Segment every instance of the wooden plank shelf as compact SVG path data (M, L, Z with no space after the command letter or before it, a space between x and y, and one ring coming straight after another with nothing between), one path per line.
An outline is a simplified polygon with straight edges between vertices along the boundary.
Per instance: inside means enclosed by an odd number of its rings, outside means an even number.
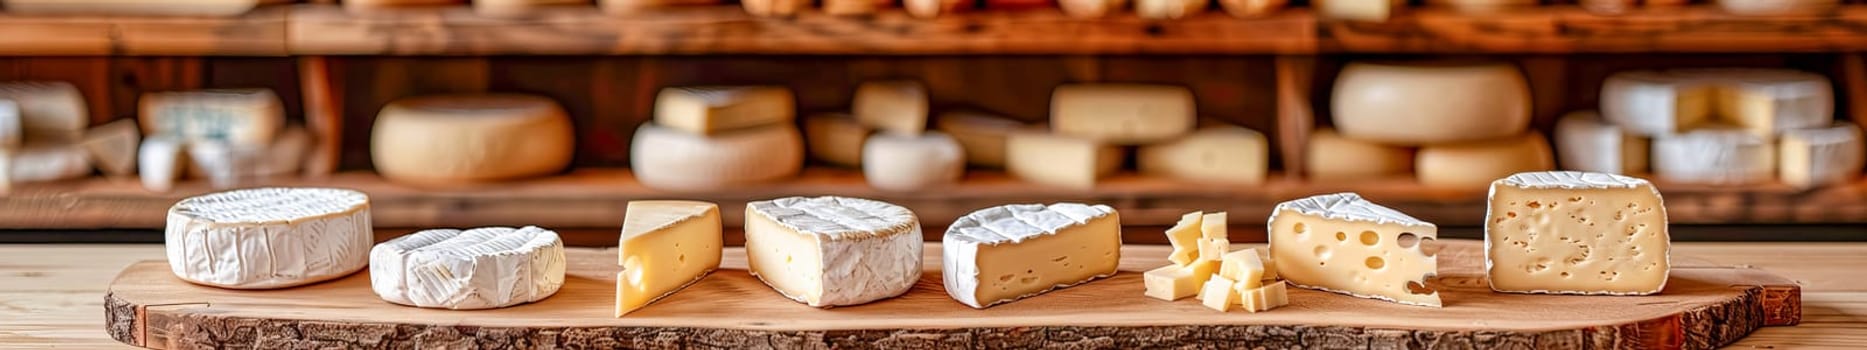
M745 202L788 196L838 195L871 198L896 203L914 210L928 226L942 226L972 210L1004 204L1073 201L1107 204L1121 210L1125 226L1170 226L1187 210L1230 211L1235 225L1262 225L1262 219L1279 202L1316 194L1352 191L1420 218L1446 226L1477 226L1483 221L1486 189L1439 189L1424 187L1406 178L1321 184L1276 177L1259 186L1207 185L1139 175L1119 175L1090 190L1047 187L1023 182L996 171L972 171L962 184L943 189L908 193L877 190L865 185L858 171L815 167L792 181L703 193L667 192L644 187L626 169L586 169L555 177L474 188L417 188L388 182L371 172L344 172L323 180L305 179L281 180L270 185L343 187L364 191L372 196L373 218L378 226L409 228L502 225L538 225L556 228L617 228L629 200L680 198L720 202L727 225L739 225ZM25 185L0 198L0 229L162 228L168 207L182 198L211 191L201 180L183 184L174 192L162 194L146 192L134 179L97 179ZM1672 222L1684 224L1746 223L1867 223L1867 180L1803 192L1781 185L1710 187L1660 183Z
M608 15L591 6L548 9L520 17L486 17L461 6L354 12L330 3L267 7L236 18L0 15L0 56L79 55L84 56L147 55L262 56L285 55L674 55L707 54L887 55L1268 54L1297 55L1345 53L1728 53L1847 52L1867 50L1867 6L1848 5L1828 15L1757 17L1731 16L1710 5L1641 10L1617 16L1594 15L1571 5L1553 5L1474 14L1441 8L1413 8L1386 22L1321 21L1307 8L1294 8L1265 18L1237 19L1214 10L1185 19L1165 21L1145 20L1126 13L1095 20L1071 19L1055 9L963 13L927 20L892 10L869 16L834 16L816 12L780 19L751 17L737 6L686 7L626 16Z

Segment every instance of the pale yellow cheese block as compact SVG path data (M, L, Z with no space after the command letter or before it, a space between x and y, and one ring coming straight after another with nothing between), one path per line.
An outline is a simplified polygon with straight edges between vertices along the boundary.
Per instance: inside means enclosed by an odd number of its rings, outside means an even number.
M23 143L43 142L48 143L67 143L79 140L89 124L90 115L84 97L75 85L61 81L23 81L0 83L0 100L12 100L17 106L19 119L17 124Z
M1209 278L1202 286L1198 294L1198 298L1203 306L1222 312L1227 312L1239 304L1239 295L1234 287L1235 282L1225 277L1216 275Z
M927 128L929 113L929 97L926 89L919 81L880 81L862 83L855 92L852 109L857 121L880 132L908 136L921 135Z
M1792 130L1784 132L1779 139L1778 154L1778 178L1784 183L1799 188L1810 188L1858 180L1867 161L1867 142L1861 130L1856 124L1844 122L1821 128Z
M1033 128L1022 122L996 115L979 112L958 111L942 113L934 122L936 129L950 135L961 144L965 151L968 164L979 167L1000 168L1005 166L1007 138L1014 132Z
M1210 259L1200 259L1200 245L1199 241L1202 237L1203 222L1204 212L1195 212L1186 214L1173 226L1165 232L1172 247L1172 251L1169 256L1170 261L1179 266L1189 266L1197 262L1214 261Z
M1218 275L1234 281L1238 284L1238 289L1255 289L1263 286L1262 282L1265 278L1267 269L1264 263L1265 258L1259 256L1258 249L1242 249L1224 254L1221 259L1221 266Z
M1051 98L1051 127L1057 134L1100 141L1113 144L1140 144L1168 141L1192 131L1196 123L1195 101L1191 90L1181 86L1138 84L1072 84L1056 87Z
M1250 129L1233 126L1222 126L1203 129L1169 142L1139 147L1137 164L1143 174L1166 176L1182 180L1231 184L1255 184L1263 182L1268 171L1269 146L1264 134Z
M620 317L646 306L704 278L708 273L718 268L722 257L722 224L718 206L710 202L654 200L629 202L624 219L619 245L619 264L622 268L617 277L616 316Z
M569 118L557 103L545 97L515 94L483 94L479 95L442 95L408 98L395 101L384 107L376 120L371 139L371 155L377 171L390 180L415 184L454 184L511 180L552 174L562 170L571 162L575 139Z
M1281 281L1267 284L1261 287L1247 289L1245 283L1241 282L1236 284L1235 292L1239 294L1239 300L1242 309L1253 313L1267 311L1271 309L1283 306L1288 304L1288 300L1286 282Z
M1173 301L1195 296L1207 281L1213 277L1220 264L1216 261L1202 261L1191 265L1183 266L1172 264L1145 272L1143 277L1146 296L1167 301Z
M1415 169L1418 181L1428 186L1446 188L1482 188L1489 185L1493 180L1522 172L1555 170L1554 157L1549 144L1542 134L1533 132L1502 139L1452 144L1434 145L1421 148L1416 159Z
M789 88L774 86L698 86L664 88L657 95L653 121L658 125L695 134L704 135L792 122L796 116L795 97Z
M1406 175L1413 172L1415 160L1415 152L1413 148L1380 144L1343 137L1332 129L1323 128L1314 131L1308 140L1308 147L1305 152L1305 175L1315 180L1339 180L1372 179Z
M1006 167L1011 174L1026 181L1048 185L1076 188L1092 188L1099 179L1120 169L1124 156L1122 148L1092 140L1037 132L1019 132L1011 135L1008 139L1006 151Z
M1666 209L1658 190L1645 180L1612 174L1565 171L1518 173L1492 183L1486 219L1487 272L1492 289L1503 292L1563 294L1641 295L1657 293L1664 289L1670 270L1670 240Z
M804 135L806 142L806 148L811 158L829 164L848 167L860 167L862 163L863 146L872 134L871 129L858 123L851 115L836 113L810 115L804 119Z
M110 177L125 177L134 175L137 171L136 158L141 142L141 134L134 120L124 119L93 128L84 135L82 143L96 167Z
M1198 256L1196 261L1219 261L1230 249L1230 245L1228 233L1228 215L1224 212L1203 214L1200 223L1201 236L1198 241Z
M1529 128L1531 100L1527 80L1515 65L1506 63L1427 62L1401 64L1356 62L1348 64L1338 75L1330 101L1334 128L1346 137L1395 145L1426 145L1487 140L1524 134Z

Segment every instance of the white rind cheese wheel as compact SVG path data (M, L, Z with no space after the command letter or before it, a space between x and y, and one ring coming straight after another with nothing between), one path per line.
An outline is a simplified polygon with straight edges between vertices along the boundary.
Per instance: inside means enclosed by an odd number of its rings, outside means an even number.
M76 144L43 144L33 143L14 149L0 148L0 190L9 190L14 184L23 183L55 181L83 177L91 174L92 170L90 159L86 151Z
M1559 119L1553 132L1559 163L1563 169L1615 174L1646 173L1649 164L1648 159L1650 153L1648 140L1605 121L1594 112L1574 112Z
M217 140L201 140L191 142L186 146L191 173L208 178L211 186L216 189L229 189L254 184L256 179L249 176L250 172L261 165L261 160L265 155L264 148L236 145L229 142Z
M806 117L804 121L804 132L807 144L807 149L813 159L835 165L853 167L858 167L862 165L863 146L870 137L871 129L861 124L847 114L819 114Z
M790 124L780 124L707 136L697 135L648 123L640 127L636 132L631 145L631 168L638 180L648 186L659 189L691 191L727 189L734 186L761 183L791 178L801 171L805 154L802 138L797 128Z
M1059 86L1053 92L1051 103L1051 121L1053 129L1057 134L1115 144L1137 144L1167 141L1192 131L1196 123L1195 99L1191 90L1180 86L1133 84L1075 84Z
M1652 166L1655 174L1664 180L1687 183L1722 185L1752 184L1771 180L1776 169L1775 150L1772 141L1740 129L1723 128L1697 130L1683 134L1660 136L1653 140Z
M940 115L935 121L936 129L953 137L965 151L968 164L981 167L1000 168L1005 166L1007 137L1013 133L1031 127L1022 122L999 116L976 112L948 112Z
M1336 180L1361 179L1375 179L1409 174L1413 173L1416 152L1413 148L1389 145L1346 138L1332 129L1322 128L1313 132L1309 138L1304 161L1305 175L1313 179Z
M1263 134L1250 129L1232 126L1205 128L1173 142L1144 146L1138 151L1138 166L1143 173L1168 176L1186 180L1240 184L1254 184L1263 182L1268 170L1268 142Z
M948 229L942 238L943 284L950 297L973 308L982 308L1018 300L1114 275L1120 259L1121 236L1119 214L1110 206L1058 203L1049 205L1033 204L1007 205L982 209L957 219Z
M789 88L774 86L701 86L664 88L658 93L654 108L654 123L664 127L701 135L706 135L777 124L790 124L795 117L795 97Z
M268 146L285 124L284 107L279 98L270 89L218 89L144 94L140 102L140 124L146 134L172 134L191 141L220 141L242 146Z
M886 81L862 83L855 92L851 108L857 120L864 125L885 133L908 136L919 135L927 129L929 113L929 98L927 90L922 84L916 81ZM873 0L857 0L868 2Z
M914 213L901 206L873 200L839 197L789 197L748 203L745 212L746 247L751 273L786 297L813 307L826 307L856 305L901 295L911 289L921 276L922 244L921 225Z
M82 95L75 85L65 82L40 81L42 82L12 82L0 83L0 99L13 101L18 107L23 140L27 142L35 141L60 143L77 141L89 124L88 108Z
M1553 170L1555 166L1554 156L1546 138L1539 133L1532 132L1521 135L1492 140L1427 146L1420 149L1416 158L1415 170L1418 181L1428 186L1449 188L1460 187L1477 189L1486 187L1493 181L1516 173Z
M528 226L522 228L494 227L465 230L447 229L424 230L376 245L369 253L371 285L376 294L384 300L397 304L427 308L466 310L498 308L539 301L556 293L565 282L566 261L563 243L554 231Z
M169 210L165 238L168 260L175 275L192 283L235 289L265 289L290 287L339 278L363 269L369 262L369 249L374 240L367 196L358 191L318 188L258 188L216 193L184 199Z
M903 136L892 134L878 134L868 139L863 149L862 169L865 179L871 186L885 190L906 191L922 189L957 183L965 172L965 154L960 144L952 138L942 133L928 132L918 136Z
M1806 188L1848 182L1858 178L1867 162L1867 144L1859 127L1851 123L1840 123L1824 128L1790 130L1782 133L1779 144L1779 179L1793 187Z
M1506 63L1460 64L1456 63L1407 65L1363 63L1350 63L1337 78L1331 102L1333 126L1343 135L1350 138L1399 145L1418 145L1473 141L1510 137L1524 133L1529 128L1531 101L1528 84L1522 73L1514 65Z
M1617 73L1608 78L1602 89L1602 114L1606 119L1640 134L1651 136L1678 134L1701 128L1734 125L1747 129L1759 136L1767 137L1784 130L1822 126L1833 121L1833 86L1821 75L1791 70L1726 68L1722 69L1687 69L1664 71L1633 71Z
M1711 106L1717 94L1715 89L1701 80L1668 72L1652 71L1628 71L1613 74L1604 81L1600 96L1601 113L1604 118L1631 131L1645 135L1673 134L1699 127L1715 119L1715 111Z
M156 192L166 192L171 190L176 182L182 175L184 167L186 142L178 137L170 135L154 135L143 139L138 151L138 175L145 189Z
M249 12L262 3L279 1L245 0L189 0L185 1L169 0L6 0L5 5L8 12L23 14L42 15L128 15L151 16L235 16Z
M82 144L90 156L95 166L107 175L114 177L122 177L131 175L137 172L136 163L138 148L141 142L141 134L133 120L125 119L93 128L83 137Z
M409 98L393 102L383 108L375 123L371 143L371 153L376 170L387 178L400 182L419 184L451 184L502 181L547 175L562 171L572 160L575 142L571 122L556 102L544 97L513 94L490 94L486 95L446 95Z

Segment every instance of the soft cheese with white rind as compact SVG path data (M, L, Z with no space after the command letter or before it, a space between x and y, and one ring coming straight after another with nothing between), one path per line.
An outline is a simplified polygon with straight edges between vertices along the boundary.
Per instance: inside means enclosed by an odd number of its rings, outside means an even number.
M898 205L867 199L828 196L824 197L791 197L747 203L745 215L746 248L751 273L786 297L813 307L831 307L863 304L900 295L909 290L920 277L922 253L921 225L913 212Z
M1051 205L1031 204L1007 205L979 210L957 219L943 236L943 282L948 295L963 304L976 308L984 308L1033 296L1114 275L1119 262L1121 241L1119 215L1113 208L1103 205L1088 205L1072 203L1060 203Z
M166 192L172 189L173 185L182 175L185 163L185 149L186 141L172 135L153 135L143 139L138 149L137 173L145 189L156 192Z
M1484 140L1523 134L1529 128L1531 101L1528 83L1517 67L1507 63L1456 63L1384 64L1357 62L1344 67L1336 81L1331 102L1332 117L1334 128L1346 137L1395 145L1423 145Z
M175 275L192 283L235 289L267 289L297 286L342 277L362 269L369 263L369 251L373 242L369 200L365 194L353 190L318 188L255 188L216 193L183 199L168 211L165 239L168 260Z
M1553 134L1558 162L1563 169L1619 174L1642 173L1647 171L1650 152L1648 140L1601 119L1598 114L1591 112L1575 112L1562 117L1557 123Z
M863 175L869 185L883 190L903 191L917 190L957 183L964 174L965 166L964 151L959 143L944 133L936 132L925 132L917 136L907 136L895 134L878 134L870 137L862 148L863 159L862 163Z
M1494 182L1489 193L1486 220L1486 266L1489 284L1497 292L1603 295L1643 295L1657 293L1666 285L1670 268L1670 239L1666 211L1659 192L1646 180L1614 174L1567 171L1519 173Z
M1785 131L1780 135L1778 149L1779 172L1777 177L1785 183L1798 188L1807 188L1850 181L1859 177L1867 160L1867 143L1860 128L1852 123L1839 123L1829 127L1791 130Z
M707 202L670 200L629 201L619 242L618 263L622 268L617 277L616 317L620 317L670 295L701 279L718 268L722 257L722 224L717 204Z
M1425 288L1425 280L1436 275L1437 259L1423 251L1423 241L1437 239L1437 226L1368 201L1353 192L1314 196L1282 203L1275 207L1268 223L1270 252L1279 276L1296 286L1419 306L1440 307L1440 293Z
M521 228L491 227L466 230L448 229L424 230L376 245L370 252L370 274L372 288L379 297L392 303L427 308L466 310L498 308L539 301L556 293L564 285L566 266L563 243L556 232L528 225Z
M802 137L797 127L788 123L764 126L709 135L699 135L648 123L637 129L631 145L631 169L638 180L644 184L657 189L688 191L715 190L788 178L796 175L803 166L805 152Z
M780 124L788 124L796 117L795 97L790 89L778 86L697 86L693 87L672 87L662 89L657 96L654 108L654 123L671 129L698 135L707 135L736 130Z
M20 120L19 124L26 142L38 141L59 143L77 141L89 124L89 110L82 94L74 84L59 81L0 82L0 100L10 100L17 104Z
M1772 179L1776 166L1774 143L1770 140L1739 129L1715 128L1697 130L1681 134L1658 136L1653 141L1652 166L1654 173L1665 180L1688 183L1727 185L1759 183Z

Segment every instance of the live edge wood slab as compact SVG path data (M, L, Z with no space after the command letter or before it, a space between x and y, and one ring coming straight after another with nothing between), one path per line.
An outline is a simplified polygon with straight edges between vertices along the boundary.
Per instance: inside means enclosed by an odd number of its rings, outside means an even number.
M1191 300L1168 302L1142 297L1141 272L1166 263L1167 246L1125 246L1118 276L979 311L950 300L940 285L938 244L925 247L923 279L904 296L859 306L817 310L783 298L746 273L743 248L729 248L722 269L682 291L624 318L613 318L614 250L569 249L570 275L560 293L541 302L498 310L456 311L409 308L383 302L371 292L366 272L322 284L275 291L237 291L192 285L173 277L162 260L133 264L117 277L105 298L107 333L123 343L158 349L244 348L768 348L791 349L864 348L919 349L1000 348L1248 348L1503 349L1712 348L1729 344L1763 326L1796 325L1801 317L1800 287L1792 281L1751 268L1674 255L1671 282L1660 295L1634 297L1495 294L1484 284L1480 242L1444 241L1428 244L1439 256L1441 277L1427 283L1442 294L1444 309L1416 307L1293 288L1290 305L1264 313L1214 312Z

